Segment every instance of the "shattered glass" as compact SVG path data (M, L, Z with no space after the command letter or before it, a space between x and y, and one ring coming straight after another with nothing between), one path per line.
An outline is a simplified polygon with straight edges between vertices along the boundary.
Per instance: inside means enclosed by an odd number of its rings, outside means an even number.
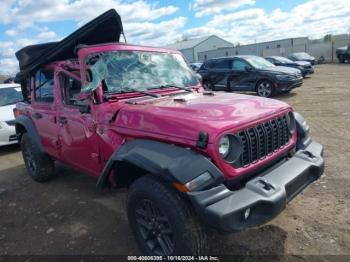
M93 91L104 81L109 93L117 93L130 92L131 89L142 91L162 87L160 86L172 85L182 87L186 87L193 86L198 84L198 80L185 62L181 55L177 54L154 52L132 51L115 51L111 52L105 52L98 55L94 54L93 59L87 61L87 68L90 70L92 78L82 90L82 92L89 92Z

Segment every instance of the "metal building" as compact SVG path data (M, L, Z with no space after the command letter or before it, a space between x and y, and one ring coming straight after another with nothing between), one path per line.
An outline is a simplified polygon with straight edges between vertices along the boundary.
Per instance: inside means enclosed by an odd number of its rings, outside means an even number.
M295 52L308 52L308 45L309 39L306 37L299 37L297 38L291 38L279 40L251 44L234 47L226 48L222 48L214 50L203 51L198 54L198 61L204 61L207 59L218 57L240 55L256 55L260 56L279 55L284 56L290 53Z
M200 38L185 40L186 41L181 41L171 44L165 46L163 47L176 49L180 51L181 51L188 61L189 62L195 62L202 61L198 59L198 53L207 51L212 50L224 48L233 48L233 44L221 38L214 35L209 36Z

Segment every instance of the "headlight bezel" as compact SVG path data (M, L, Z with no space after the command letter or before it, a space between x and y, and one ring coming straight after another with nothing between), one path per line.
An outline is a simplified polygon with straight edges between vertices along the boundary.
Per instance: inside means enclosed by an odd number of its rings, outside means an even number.
M309 137L310 128L308 124L306 122L304 118L301 114L297 112L293 112L294 118L295 118L296 128L298 136L299 137L302 139L305 139Z
M235 163L239 158L241 154L243 149L243 145L241 139L238 135L232 134L226 134L222 136L219 138L217 148L218 153L223 160L228 163L231 164ZM220 145L220 142L224 137L228 139L229 139L229 144L228 153L227 151L225 155L221 154L219 149Z
M289 131L292 136L296 130L296 122L295 117L293 112L289 112L286 116L286 119Z
M275 78L280 81L284 81L289 80L291 79L290 75L284 74L277 74L279 75L275 75Z

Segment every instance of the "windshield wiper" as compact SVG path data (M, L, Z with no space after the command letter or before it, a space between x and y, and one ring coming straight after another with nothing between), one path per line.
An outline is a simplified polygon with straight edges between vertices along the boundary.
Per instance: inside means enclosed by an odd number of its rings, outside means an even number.
M118 93L124 93L135 92L146 95L157 98L161 97L162 96L158 94L154 94L146 91L143 91L131 88L124 88L129 91L122 90L122 91ZM110 92L107 94L111 95L119 92ZM108 96L107 97L108 99Z
M167 84L169 85L162 85L157 88L176 88L181 90L185 90L185 91L193 93L192 92L192 90L188 88L179 86L174 86L176 85Z

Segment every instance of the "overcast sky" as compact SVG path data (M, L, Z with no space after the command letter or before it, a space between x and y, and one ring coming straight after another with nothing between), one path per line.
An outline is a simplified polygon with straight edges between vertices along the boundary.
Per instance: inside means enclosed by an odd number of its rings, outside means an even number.
M184 37L199 37L214 34L234 43L239 42L243 44L251 43L255 41L265 41L291 37L308 36L312 38L322 37L326 34L348 33L350 25L350 0L279 0L198 0L186 1L182 0L174 1L163 0L153 1L140 0L136 1L127 0L21 0L0 0L0 73L14 73L17 69L17 61L14 56L14 52L26 45L62 39L80 26L108 9L113 8L121 15L127 40L132 43L159 46L173 42Z

